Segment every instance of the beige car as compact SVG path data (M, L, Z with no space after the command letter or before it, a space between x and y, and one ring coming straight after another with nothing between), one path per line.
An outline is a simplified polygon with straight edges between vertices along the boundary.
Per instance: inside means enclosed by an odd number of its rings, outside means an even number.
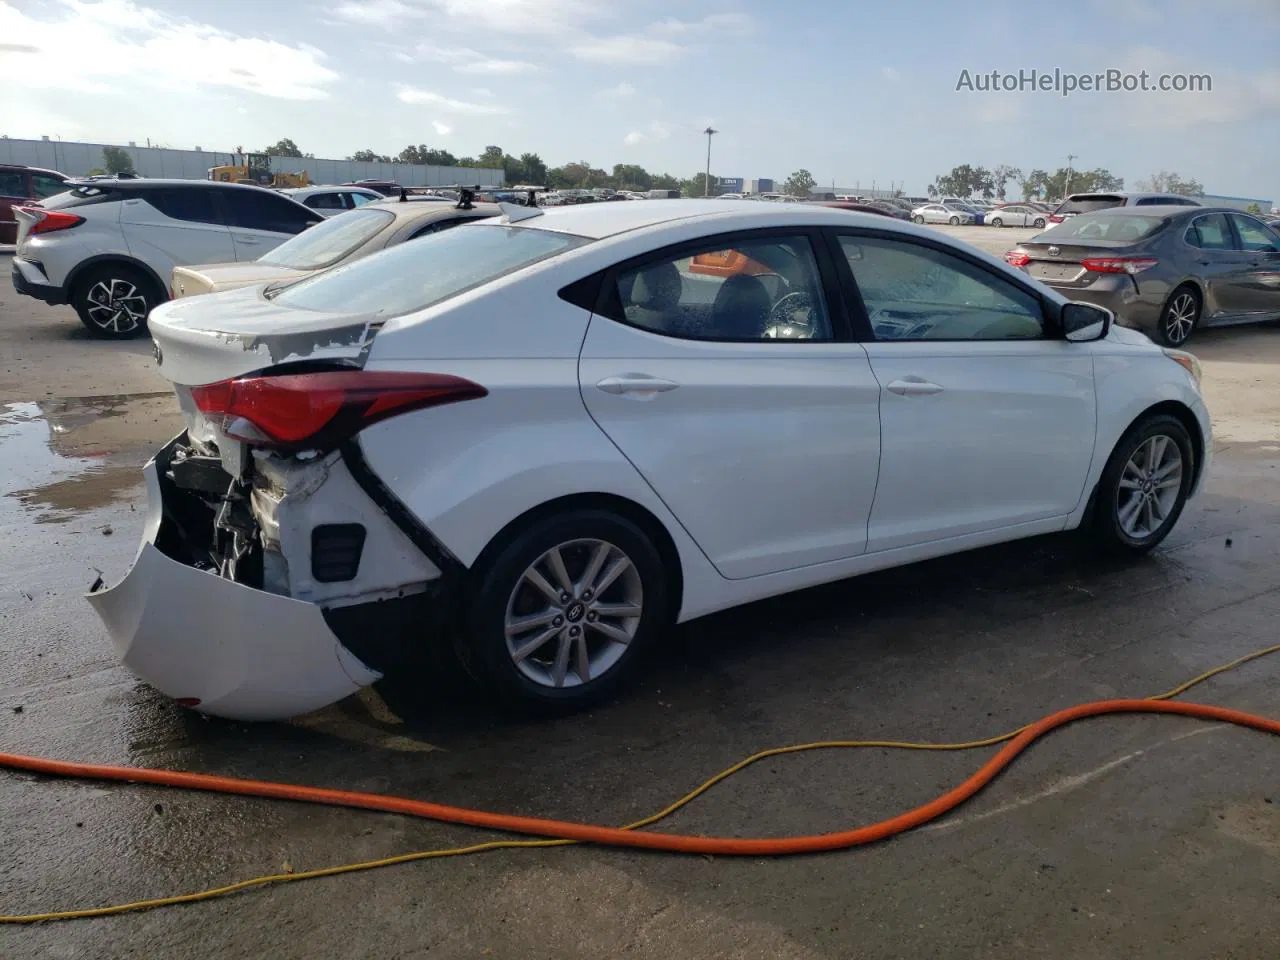
M403 199L378 201L331 217L284 242L257 260L175 267L172 272L170 293L173 299L267 283L295 280L339 264L351 261L400 243L472 220L500 215L502 211L496 203L461 204L439 197L417 196L410 194Z

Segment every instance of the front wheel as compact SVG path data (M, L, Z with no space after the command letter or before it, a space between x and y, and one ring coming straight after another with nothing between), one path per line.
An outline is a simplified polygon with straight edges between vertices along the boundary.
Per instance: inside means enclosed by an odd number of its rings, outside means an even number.
M914 223L919 225L923 225L926 221L922 215L915 215L911 218Z
M1046 221L1042 218L1036 218L1033 223L1034 228L1044 228Z
M607 697L626 679L640 654L670 622L666 575L659 552L645 531L624 517L599 509L582 509L541 520L511 536L480 562L464 635L458 639L458 649L466 668L506 706L534 714L559 714L581 709Z
M151 310L164 299L156 293L154 283L139 270L125 265L107 264L92 269L76 282L72 297L72 304L85 327L95 336L110 339L127 339L139 336L145 332L147 318Z
M1189 496L1195 473L1194 448L1187 430L1177 418L1163 414L1150 417L1134 425L1122 438L1110 457L1099 482L1094 506L1093 534L1100 546L1112 553L1141 554L1152 549L1169 534L1179 517Z
M990 222L991 225L999 228L1003 226L1003 222L1001 218L997 217L998 218L993 218Z
M960 221L957 216L952 216L949 221L951 225L955 226L959 225Z

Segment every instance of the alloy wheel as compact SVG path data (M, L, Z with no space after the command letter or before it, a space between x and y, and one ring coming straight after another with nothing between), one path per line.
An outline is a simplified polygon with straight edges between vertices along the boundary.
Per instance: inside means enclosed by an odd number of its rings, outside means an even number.
M86 311L92 323L103 330L118 334L130 333L139 329L146 319L148 307L145 295L131 281L115 278L99 280L88 290Z
M1183 477L1183 457L1178 443L1166 434L1156 434L1143 441L1130 456L1121 472L1117 487L1115 508L1119 525L1126 535L1136 541L1144 540L1155 534L1171 515L1177 503Z
M507 650L515 666L523 676L540 686L554 688L579 686L602 676L619 661L636 635L643 611L644 592L638 568L631 558L615 545L599 539L579 539L559 544L546 551L524 571L507 601L504 623Z
M1165 327L1164 332L1167 342L1174 346L1186 340L1193 328L1197 318L1198 308L1195 297L1190 293L1184 291L1174 298L1167 309L1164 322Z

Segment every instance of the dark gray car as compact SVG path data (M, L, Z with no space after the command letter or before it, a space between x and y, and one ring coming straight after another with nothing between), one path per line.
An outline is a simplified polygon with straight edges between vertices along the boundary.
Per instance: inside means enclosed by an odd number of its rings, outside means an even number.
M1006 260L1069 298L1108 307L1122 324L1143 330L1170 347L1183 344L1196 328L1280 319L1280 234L1256 217L1232 208L1166 206L1114 208L1075 216L1007 252Z

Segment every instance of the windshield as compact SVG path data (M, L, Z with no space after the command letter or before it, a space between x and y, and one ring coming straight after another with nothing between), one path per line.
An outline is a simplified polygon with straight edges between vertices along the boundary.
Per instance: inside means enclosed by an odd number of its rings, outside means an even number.
M1133 243L1145 238L1155 232L1167 222L1166 218L1131 215L1123 216L1084 214L1056 226L1044 236L1052 235L1052 242L1060 242L1067 239L1084 241L1103 240Z
M588 242L586 238L536 229L502 225L478 224L429 235L335 268L282 289L273 297L278 304L309 310L339 310L352 313L370 313L387 318L418 310L514 271Z
M394 214L384 210L357 210L335 216L305 230L277 247L259 259L260 263L289 269L310 271L333 265L364 243L394 220Z

